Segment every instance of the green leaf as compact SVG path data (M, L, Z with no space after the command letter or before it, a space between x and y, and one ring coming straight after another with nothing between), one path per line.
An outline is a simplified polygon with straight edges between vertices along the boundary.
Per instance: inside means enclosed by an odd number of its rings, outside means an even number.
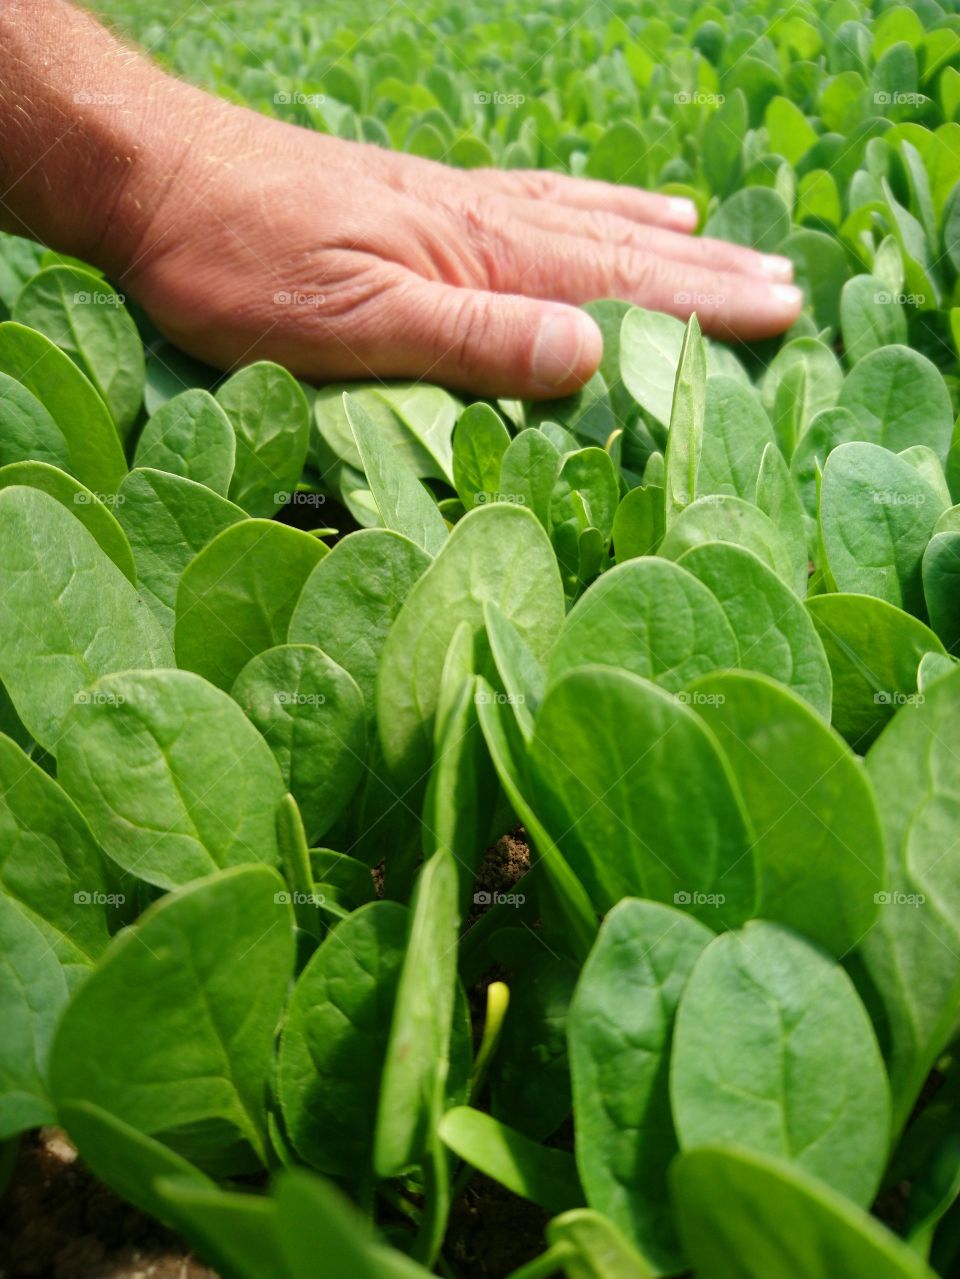
M373 1150L378 1095L405 949L408 911L394 902L376 902L366 905L336 925L313 956L296 984L286 1016L279 1055L278 1086L285 1126L299 1155L314 1167L356 1185L367 1177Z
M135 465L139 468L150 468L174 474L203 485L226 498L234 469L236 451L236 438L233 427L224 410L207 390L191 388L166 401L148 420L137 443Z
M867 762L886 836L887 864L879 921L860 947L858 970L865 975L860 987L879 1027L890 1074L894 1106L894 1135L901 1130L937 1057L952 1037L960 1005L960 887L953 857L944 855L956 842L956 813L960 802L960 762L951 743L960 701L960 672L956 671L934 683L899 712L868 753Z
M216 399L233 426L236 436L235 464L228 494L229 498L252 516L273 516L299 482L306 456L309 437L309 408L304 393L294 378L284 369L273 363L262 361L241 368L217 389Z
M453 468L454 486L466 510L483 503L500 500L500 479L502 458L512 440L498 413L487 404L479 402L466 408L458 420L453 439Z
M57 1019L68 998L68 988L64 973L46 937L12 901L0 892L0 1010L4 1031L0 1052L0 1139L6 1139L22 1131L55 1121L55 1110L47 1094L45 1078L49 1049Z
M607 916L581 974L570 1009L568 1031L573 1082L577 1167L590 1204L605 1214L667 1272L680 1268L681 1260L667 1196L667 1169L678 1148L669 1112L668 1073L675 1012L682 990L697 958L712 936L706 927L678 910L652 902L624 899Z
M528 427L513 438L502 455L499 478L499 490L512 503L526 506L531 509L545 529L550 529L550 501L560 468L560 455L544 431Z
M599 911L608 910L626 894L689 905L692 913L714 927L732 926L752 913L755 896L752 833L726 762L714 738L678 695L672 696L636 675L602 667L582 667L566 674L550 687L539 713L530 756L533 807Z
M389 529L357 530L337 543L311 572L296 603L288 628L289 642L315 644L352 675L364 696L366 712L371 728L376 720L375 686L382 650L391 627L411 587L432 562L427 553L409 539Z
M670 1068L670 1091L673 1115L682 1150L729 1141L764 1154L782 1156L859 1204L871 1203L889 1150L889 1092L883 1064L868 1016L846 972L808 942L776 924L755 920L738 933L727 933L711 941L697 961L679 1002Z
M129 542L136 567L138 592L171 640L174 632L176 596L181 574L193 558L219 533L229 526L247 518L242 510L202 485L181 477L150 469L134 469L124 478L117 496L117 518Z
M709 219L703 229L704 236L728 240L734 243L755 248L763 252L776 252L790 230L790 214L781 196L771 189L762 187L748 187L736 192L724 201Z
M66 442L70 471L94 492L115 492L127 468L119 437L107 408L97 391L66 354L41 333L12 322L0 324L0 372L17 381L44 406Z
M117 670L170 664L169 648L157 624L124 575L103 552L81 523L54 498L33 488L17 487L0 490L0 676L22 721L35 739L49 752L56 755L62 722L78 694L102 674Z
M546 1227L546 1237L569 1279L652 1279L657 1271L630 1244L613 1223L599 1213L588 1209L576 1209L553 1219Z
M445 1088L450 1064L450 1047L457 973L458 881L456 866L450 853L442 850L427 861L420 873L411 909L409 933L399 979L377 1109L373 1162L378 1177L391 1177L420 1162L432 1140L443 1109Z
M845 359L852 368L879 348L906 343L908 334L907 318L898 296L877 275L857 275L844 284L840 301L840 325L843 337Z
M50 1076L56 1101L89 1101L145 1134L153 1136L203 1166L236 1165L236 1141L249 1145L260 1159L266 1158L264 1095L275 1031L293 966L293 925L278 874L264 866L229 869L161 900L145 912L136 926L119 935L63 1013L53 1045ZM211 920L229 920L230 928L211 928ZM184 1052L184 1035L189 1036L190 1052Z
M589 526L598 530L605 544L609 541L619 497L619 483L612 459L605 450L597 447L589 447L569 454L563 460L552 495L550 506L550 523L554 528L572 519L577 521L581 535L585 531L581 513L585 514Z
M656 682L674 694L703 672L738 665L738 645L726 616L711 592L681 567L656 557L640 557L607 571L586 591L570 613L550 653L549 677L552 684L573 668L593 663L627 670Z
M0 372L0 464L5 465L32 460L49 464L64 469L70 468L70 450L67 439L50 413L41 401L17 379Z
M921 573L922 555L943 508L941 500L911 465L878 445L853 441L834 448L827 460L821 485L820 522L823 547L830 575L838 591L875 596L914 614L925 615Z
M694 547L719 541L732 543L752 552L799 596L805 596L808 572L805 547L801 556L799 547L790 544L778 526L755 505L736 496L712 495L700 498L684 511L662 542L659 554L668 559L677 560Z
M671 1174L674 1203L686 1252L701 1279L835 1279L841 1275L861 1275L876 1279L936 1279L932 1272L913 1250L871 1216L815 1178L783 1160L719 1144L691 1151L680 1157Z
M759 915L790 926L840 958L854 948L874 922L883 866L883 839L872 791L854 754L842 739L793 694L767 678L737 671L704 676L690 688L691 703L715 734L732 767L757 837L754 845L759 881Z
M499 504L470 512L456 527L434 562L410 590L384 645L377 687L377 712L385 759L396 780L415 786L433 757L433 722L436 710L443 656L459 624L465 621L477 632L483 625L483 606L487 601L498 604L507 620L511 620L535 657L542 658L558 632L563 618L562 590L554 554L544 530L533 514L521 507Z
M937 635L920 621L878 598L855 594L829 594L808 599L806 606L823 643L833 676L833 725L857 751L863 752L899 708L914 699L917 691L917 668L925 653L945 654Z
M893 345L874 350L859 360L846 379L838 403L852 412L860 424L862 439L897 452L916 444L927 444L942 460L946 457L953 427L953 414L948 393L940 372L925 356L904 346Z
M698 479L698 493L703 494L728 494L753 501L760 464L765 447L774 441L770 423L755 390L729 377L712 376L707 380L703 440Z
M359 450L363 467L380 516L385 526L406 536L432 556L440 550L448 536L447 526L434 500L416 475L382 437L374 420L366 414L361 404L345 393L344 407Z
M583 1197L573 1159L569 1153L544 1147L490 1116L465 1106L452 1109L445 1114L440 1125L440 1137L454 1153L516 1194L556 1214L582 1205Z
M834 330L838 327L841 291L850 274L848 256L841 243L832 236L817 230L804 228L794 231L781 242L778 252L794 262L794 283L803 290L806 304L811 308L816 326ZM839 222L839 201L831 175L822 173L820 183L811 188L810 179L817 181L813 174L807 174L805 180L807 184L799 197L809 205L818 191L823 192L819 198L825 202L832 195L836 203L836 221ZM799 221L803 214L797 213L796 217Z
M121 439L129 438L143 400L145 373L143 347L135 323L123 305L124 300L103 277L73 266L59 265L44 268L29 280L17 298L12 317L18 323L40 332L58 346L76 365L94 386L108 407Z
M267 520L249 519L222 529L190 562L180 577L176 601L175 644L178 664L201 675L223 689L229 689L244 666L253 656L286 640L289 622L306 579L327 551L323 543L303 531Z
M123 530L107 502L102 500L66 472L41 461L25 461L8 464L0 469L0 489L20 485L36 489L54 498L81 522L103 551L133 585L137 586L137 572L131 548ZM113 498L119 508L120 502L119 495L105 495L105 499Z
M922 565L923 590L931 625L949 653L956 654L960 651L960 532L941 532L933 537L924 551Z
M665 527L669 528L678 514L698 496L698 471L703 442L706 388L706 357L697 319L694 313L687 324L681 349L673 397L665 456L665 488L666 510Z
M750 551L721 541L695 547L681 557L678 564L696 577L715 595L733 631L739 650L738 668L765 674L790 688L829 721L831 710L832 686L831 672L823 645L804 606L782 581Z
M74 986L107 945L109 937L107 923L108 885L102 856L83 817L59 784L34 762L9 738L0 734L0 843L5 850L0 866L0 886L6 902L16 907L43 938L44 944L63 969L69 985ZM111 898L110 906L122 904Z
M350 674L315 646L286 644L271 648L255 656L241 671L230 693L272 750L285 783L298 804L308 839L313 843L324 835L351 799L363 773L367 752L365 712L362 694Z
M656 553L665 531L664 517L665 509L664 492L661 487L650 485L631 489L624 497L617 508L613 523L612 537L618 565L639 556L650 556Z
M167 890L221 868L253 862L277 862L275 812L286 788L270 749L231 698L188 671L130 671L103 678L80 696L64 725L59 761L61 784L82 810L106 852L124 869Z

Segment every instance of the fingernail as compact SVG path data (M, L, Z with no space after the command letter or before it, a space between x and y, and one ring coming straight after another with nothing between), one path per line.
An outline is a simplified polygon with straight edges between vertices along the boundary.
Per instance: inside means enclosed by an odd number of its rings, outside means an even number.
M760 259L760 269L763 275L772 280L787 282L793 280L794 264L789 258L777 255L771 255L763 254Z
M535 381L545 388L553 390L569 380L573 371L579 367L584 342L585 326L577 315L554 311L543 321L538 334L533 354L532 375Z
M770 291L775 298L786 306L793 308L802 303L803 299L802 289L790 284L775 283L770 286Z
M671 215L675 220L695 227L700 219L697 208L693 201L680 197L668 197L668 208Z

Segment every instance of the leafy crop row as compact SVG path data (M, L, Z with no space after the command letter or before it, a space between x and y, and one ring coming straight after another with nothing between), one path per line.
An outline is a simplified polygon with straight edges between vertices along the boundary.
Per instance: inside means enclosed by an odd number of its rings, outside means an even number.
M0 259L0 1140L58 1121L106 1184L186 1235L225 1275L248 1279L400 1279L462 1272L444 1247L450 1211L477 1170L550 1213L545 1249L513 1278L630 1279L690 1272L708 1279L930 1279L960 1266L957 1027L960 1022L960 289L960 23L937 5L722 3L664 18L656 6L437 8L359 25L256 1L160 23L165 6L112 6L179 71L287 119L463 164L551 165L691 195L712 234L790 255L808 297L805 313L782 342L737 350L702 338L698 326L610 299L588 305L606 339L602 368L577 397L547 404L464 402L434 385L361 383L310 389L268 362L220 377L162 344L144 316L91 268L6 236ZM530 847L530 870L506 892L477 889L485 849L520 823Z

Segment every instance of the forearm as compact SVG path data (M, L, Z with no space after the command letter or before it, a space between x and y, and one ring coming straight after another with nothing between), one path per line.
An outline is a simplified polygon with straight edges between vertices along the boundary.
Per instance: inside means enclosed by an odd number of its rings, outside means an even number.
M143 56L122 44L85 12L62 0L1 0L0 5L0 227L93 262L109 271L114 264L129 261L175 176L185 150L193 144L202 116L206 128L217 102L160 71Z

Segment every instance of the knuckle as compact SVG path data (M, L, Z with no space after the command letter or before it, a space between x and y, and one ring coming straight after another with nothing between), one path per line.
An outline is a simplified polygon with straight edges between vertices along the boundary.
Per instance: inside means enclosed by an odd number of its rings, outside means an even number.
M444 337L444 341L449 343L449 354L467 377L473 376L480 371L484 353L492 349L496 319L491 299L469 294L456 301L449 329L450 338Z

